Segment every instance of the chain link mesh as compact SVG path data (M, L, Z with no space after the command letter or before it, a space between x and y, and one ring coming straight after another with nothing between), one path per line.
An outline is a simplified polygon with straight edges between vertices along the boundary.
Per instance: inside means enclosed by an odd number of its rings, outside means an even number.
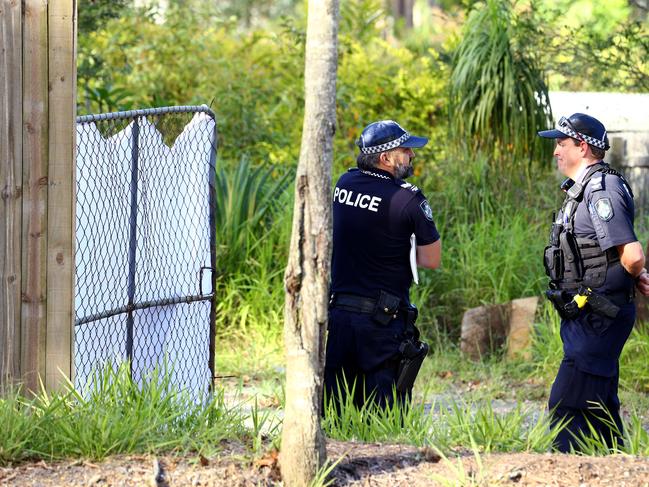
M213 113L206 107L170 107L157 109L84 116L77 119L77 176L75 323L75 386L82 390L88 385L94 371L108 363L115 365L130 360L132 379L139 381L155 368L165 366L172 375L172 384L197 396L207 391L213 378L215 223L214 205L216 140L216 126Z

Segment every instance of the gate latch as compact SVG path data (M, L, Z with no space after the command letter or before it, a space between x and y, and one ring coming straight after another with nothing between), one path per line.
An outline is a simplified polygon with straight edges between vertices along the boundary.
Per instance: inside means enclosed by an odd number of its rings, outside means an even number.
M199 292L200 296L209 296L214 294L213 278L214 274L214 268L209 266L204 266L200 268L199 275ZM206 295L203 291L205 282L208 285L204 287L212 290L208 293ZM208 271L210 272L203 272Z

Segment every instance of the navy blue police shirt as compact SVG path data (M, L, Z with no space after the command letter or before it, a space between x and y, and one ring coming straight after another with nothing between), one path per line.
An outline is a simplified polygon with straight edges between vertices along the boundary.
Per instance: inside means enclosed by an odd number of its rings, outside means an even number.
M637 241L634 229L634 205L633 198L629 189L621 178L612 174L596 173L586 186L583 197L576 210L574 224L574 231L577 237L596 239L603 250ZM562 320L561 334L566 357L573 359L580 370L600 376L611 377L617 374L617 362L623 347L631 331L635 318L635 305L630 303L622 306L617 318L611 319L590 311L580 314L573 320ZM612 294L629 293L635 284L633 277L619 264L609 268L603 285L595 291L603 295Z
M418 246L432 244L440 238L433 219L432 211L426 198L416 186L393 177L389 172L378 169L362 170L354 168L341 176L333 191L333 243L331 292L352 294L377 299L380 290L399 296L403 304L409 304L409 290L412 280L412 275L409 260L411 234L415 235Z

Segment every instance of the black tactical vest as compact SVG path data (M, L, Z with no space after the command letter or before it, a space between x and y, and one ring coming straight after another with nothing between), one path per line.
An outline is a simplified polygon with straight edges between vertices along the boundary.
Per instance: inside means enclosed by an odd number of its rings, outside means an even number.
M600 162L592 166L586 174L581 184L576 182L569 188L561 210L562 218L558 221L554 221L551 229L549 243L544 252L544 264L546 273L550 279L549 289L563 289L576 291L581 286L589 288L599 288L604 284L608 269L614 266L621 265L618 251L614 247L603 252L597 239L580 238L574 234L574 221L577 208L583 197L585 189L588 183L597 173L612 174L622 178L630 192L630 188L621 174L604 163Z

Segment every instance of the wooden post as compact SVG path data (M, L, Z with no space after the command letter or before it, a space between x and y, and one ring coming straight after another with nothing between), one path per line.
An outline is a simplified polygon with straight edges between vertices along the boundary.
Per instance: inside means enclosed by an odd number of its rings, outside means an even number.
M48 390L57 389L64 383L65 377L72 378L73 348L74 292L75 195L76 85L76 1L66 0L50 0L48 12L49 40L49 85L50 89L49 104L49 189L48 196L47 287L46 386Z
M39 377L44 377L45 357L46 273L45 265L47 230L47 152L48 136L47 113L48 108L47 3L41 0L29 0L24 3L23 29L24 75L22 106L24 119L23 134L23 167L22 174L24 187L22 237L23 248L22 265L21 355L21 377L27 389L36 391L39 387Z
M57 389L63 378L59 371L69 377L72 372L72 332L73 320L75 129L76 67L75 32L76 2L68 0L0 0L0 161L0 288L0 386L12 382L22 382L27 390L38 391L42 380L49 390Z
M22 2L11 2L7 0L0 0L0 91L0 387L20 375L20 331L21 265L21 203L22 181L22 145L21 141L22 113L21 107L22 91Z

